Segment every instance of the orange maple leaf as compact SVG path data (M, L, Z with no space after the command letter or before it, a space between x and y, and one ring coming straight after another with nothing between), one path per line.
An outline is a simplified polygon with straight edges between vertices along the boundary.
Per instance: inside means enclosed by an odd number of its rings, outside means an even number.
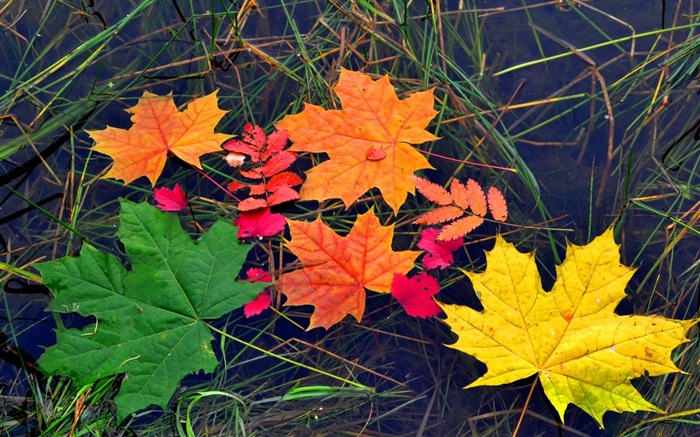
M365 309L365 288L380 293L389 293L395 273L405 274L412 269L420 251L406 251L396 252L392 251L393 225L382 226L372 210L359 216L349 234L343 237L337 234L318 218L312 222L288 220L292 241L285 246L301 260L303 268L280 276L277 286L279 291L287 296L286 305L313 305L315 309L310 319L309 330L319 326L328 328L350 314L360 321Z
M424 129L437 112L433 109L434 99L432 90L415 93L403 100L399 100L387 76L375 81L365 74L342 69L339 80L334 89L343 106L343 110L326 110L318 106L307 104L301 113L287 116L276 124L276 128L286 130L294 144L289 150L327 153L330 159L306 172L307 178L300 192L302 200L324 200L339 197L347 208L369 189L378 187L385 201L396 213L406 199L408 193L414 193L414 186L411 176L416 170L432 168L425 157L410 145L436 140L438 138Z
M86 131L96 142L94 150L112 157L114 164L104 177L122 179L126 185L142 176L146 176L153 186L162 172L169 152L191 165L201 169L199 158L203 154L221 151L220 145L231 136L212 131L226 112L218 108L217 90L209 95L192 100L184 111L180 112L175 105L171 93L166 96L160 96L147 92L139 99L138 103L127 111L133 114L131 118L133 125L129 130L111 127L98 131Z

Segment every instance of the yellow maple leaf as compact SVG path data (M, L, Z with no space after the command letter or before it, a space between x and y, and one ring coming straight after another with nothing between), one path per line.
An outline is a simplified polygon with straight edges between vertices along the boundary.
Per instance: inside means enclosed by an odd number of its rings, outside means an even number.
M403 100L399 100L387 76L376 81L362 73L342 69L339 80L333 89L343 105L343 110L326 110L318 106L307 104L301 113L287 116L276 124L277 129L286 130L293 145L289 150L328 154L329 159L306 172L307 178L300 192L302 200L324 200L339 197L347 208L369 189L378 187L386 203L396 212L405 201L408 193L413 193L415 186L411 177L416 170L432 168L425 157L411 145L439 139L424 129L437 113L433 108L434 103L433 90L417 92Z
M201 169L199 157L204 154L221 151L220 145L231 136L214 132L214 128L226 112L218 108L217 90L209 95L192 100L184 111L180 112L175 105L171 94L160 96L145 91L136 105L127 110L134 115L130 118L134 124L129 130L110 127L97 131L86 131L96 142L94 150L112 157L114 164L104 177L122 179L126 185L142 176L147 176L153 186L162 172L169 152L186 162Z
M487 365L488 372L467 387L506 384L537 374L546 394L562 419L568 404L573 403L588 413L602 426L604 413L642 410L664 412L646 401L632 385L629 380L646 374L653 376L680 371L670 358L673 349L686 341L685 332L699 320L675 320L658 316L618 315L613 312L625 295L624 288L636 269L620 264L619 245L615 244L612 228L585 247L568 244L566 260L556 269L557 281L550 292L543 291L533 254L522 253L497 235L495 247L486 253L487 267L484 273L464 272L472 282L484 308L481 312L464 306L439 304L448 317L445 321L458 336L457 342L448 346L474 356Z

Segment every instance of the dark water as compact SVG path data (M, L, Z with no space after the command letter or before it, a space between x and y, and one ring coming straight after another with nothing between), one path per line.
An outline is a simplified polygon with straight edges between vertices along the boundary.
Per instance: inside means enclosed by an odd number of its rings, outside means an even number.
M242 34L264 50L263 55L238 50L235 40L207 34L208 11L238 10L228 2L187 5L177 2L158 1L124 25L99 56L82 69L91 52L77 56L30 88L17 85L44 72L83 43L126 17L137 5L131 2L110 2L86 7L84 2L42 2L14 3L0 15L3 36L13 42L0 44L0 93L4 93L2 109L31 131L55 122L34 147L26 145L1 162L0 220L3 261L19 266L41 257L48 259L75 253L81 241L55 233L55 224L7 189L6 184L67 222L73 199L60 199L68 173L74 171L72 196L78 195L78 186L101 172L110 159L88 153L90 141L83 130L130 126L125 108L133 105L144 90L181 96L177 104L220 87L221 106L232 111L218 130L236 133L246 121L268 124L302 97L317 98L324 93L318 83L299 84L278 73L266 60L297 55L299 69L311 68L303 62L304 53L291 36L292 22L303 35L319 27L318 15L329 7L325 1L287 2L287 8L261 2L262 14L252 12ZM645 100L656 88L655 75L629 95L614 84L644 60L644 53L670 43L667 38L638 38L632 58L630 40L529 67L481 81L482 91L501 104L515 105L558 97L598 93L602 84L591 68L598 70L609 88L615 111L614 146L624 145L613 166L631 162L629 196L664 196L653 206L664 211L682 211L698 200L693 162L697 161L692 135L678 141L698 116L698 94L685 89L698 75L692 68L672 65L663 86L673 86L672 103L654 122L640 129L638 117L645 112ZM598 182L606 170L609 124L603 96L593 106L582 97L504 113L498 129L509 136L539 183L540 200L558 226L572 231L561 234L580 244L587 242L589 223L593 236L603 231L624 207L626 166L611 176L597 207L591 209L601 187ZM570 7L552 1L525 8L523 2L505 1L478 2L479 8L504 8L506 12L481 13L487 76L514 65L631 35L688 23L676 11L693 12L691 1L592 2ZM48 300L47 292L25 281L3 279L2 332L18 340L9 353L20 350L35 359L53 340L51 315L43 311ZM140 201L149 198L152 188L142 179L127 189L112 181L99 181L83 194L79 231L99 249L121 256L121 249L114 239L118 196ZM424 435L468 435L469 429L459 429L459 410L474 411L489 395L502 411L522 407L531 379L506 387L497 395L490 389L458 390L475 379L473 370L455 376L447 403L455 420L428 429ZM658 217L631 208L626 219L625 259L642 267L634 282L639 284L664 246ZM540 416L525 416L523 435L572 435L541 419L556 420L541 391L536 391L529 408ZM678 169L668 168L670 181L691 188L687 199L679 201L661 182L646 183L667 150L671 156L684 162ZM693 265L697 257L697 236L682 240L673 270L659 272L661 284ZM546 287L551 286L554 257L541 232L528 240L525 247L538 249ZM216 200L224 200L210 183L187 178L178 163L170 161L165 174ZM571 407L565 422L588 435L607 435L589 418ZM25 387L15 365L7 357L0 364L3 385L21 392ZM522 222L536 224L543 218L533 198L519 198ZM0 129L0 142L22 138L21 130L5 117ZM422 372L409 361L396 358L397 374L412 375ZM462 2L450 1L440 3L446 19L457 16ZM685 293L680 307L693 314L698 293ZM605 416L610 436L623 420L620 415ZM320 76L332 80L339 64L325 63ZM657 308L659 303L640 295L633 305ZM474 369L475 361L465 356L456 360L458 367ZM427 15L425 4L414 4L408 16ZM636 257L649 235L657 235L646 254ZM417 394L431 389L428 382L415 382L411 387ZM248 102L246 91L261 89L260 97ZM349 58L346 67L363 66L356 56ZM348 18L347 31L358 31L358 22ZM537 129L531 128L559 113L560 117ZM652 71L668 59L663 56L647 68ZM430 353L447 354L443 347L436 343ZM482 247L474 247L469 254L478 259ZM648 144L653 140L657 145L652 156ZM478 75L477 69L465 67L471 74ZM36 150L47 152L38 160ZM482 424L494 426L486 416ZM217 55L206 59L211 48ZM272 43L283 38L288 44Z

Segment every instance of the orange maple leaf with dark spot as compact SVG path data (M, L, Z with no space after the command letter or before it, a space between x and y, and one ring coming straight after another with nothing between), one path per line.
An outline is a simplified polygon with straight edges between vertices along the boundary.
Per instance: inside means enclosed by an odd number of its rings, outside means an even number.
M393 252L392 245L394 225L382 226L372 210L359 216L350 232L345 236L338 235L318 218L312 222L288 220L292 240L285 246L300 259L303 268L289 273L282 274L277 284L278 290L287 297L286 305L313 305L315 309L310 319L309 330L319 326L328 328L350 314L360 321L365 309L365 288L380 293L389 293L395 273L405 274L412 269L420 251L409 251Z
M294 144L289 150L328 154L329 159L306 172L307 178L300 192L302 200L322 200L340 198L347 208L369 189L377 187L385 201L396 213L406 199L408 193L414 193L414 184L410 177L416 170L432 168L425 157L411 145L438 139L425 129L437 112L433 109L434 99L432 90L414 93L405 99L399 100L387 76L375 81L365 74L342 69L338 83L333 89L342 103L343 110L328 110L308 103L301 113L287 116L276 124L276 128L286 130Z
M111 127L98 131L86 131L96 143L93 150L111 156L115 163L103 177L121 179L127 184L142 176L146 176L153 186L162 172L166 162L167 154L171 153L191 165L201 169L200 156L209 153L221 151L220 145L231 135L214 133L214 129L226 112L218 108L217 90L208 95L191 101L182 113L175 105L171 94L160 96L145 91L136 105L127 110L132 114L133 126L128 130Z

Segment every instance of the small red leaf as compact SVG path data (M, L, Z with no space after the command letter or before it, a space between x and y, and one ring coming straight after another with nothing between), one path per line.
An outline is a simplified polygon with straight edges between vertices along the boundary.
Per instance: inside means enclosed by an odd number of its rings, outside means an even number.
M448 205L452 203L452 197L448 191L441 186L426 179L417 176L413 176L412 179L418 191L430 201L439 205Z
M430 269L439 268L443 269L452 265L454 261L453 252L462 247L463 242L463 238L447 241L435 241L441 230L433 228L427 228L422 231L420 240L417 245L420 248L425 250L426 252L422 259L422 263L425 268Z
M272 155L280 152L286 148L287 144L288 136L287 131L283 130L277 130L270 134L267 139L267 147L265 151L260 158L263 160L268 160Z
M165 188L156 188L154 191L153 198L159 203L155 206L162 211L179 211L187 207L187 199L185 193L177 183L173 189Z
M241 212L248 212L264 208L268 206L266 199L260 198L254 198L250 197L243 200L238 204L238 210Z
M285 229L286 221L283 215L276 213L270 213L269 208L257 209L259 210L241 212L238 218L234 220L233 224L239 227L237 235L239 239L244 238L255 237L260 239L267 236L273 236Z
M243 309L245 317L248 318L260 314L271 305L271 298L270 293L268 288L267 288L262 292L252 301L244 305Z
M298 200L300 196L296 190L285 185L279 186L268 196L267 201L268 206L272 206L280 204L286 202L294 200Z
M255 267L251 267L246 272L246 281L254 283L261 282L272 282L272 277L269 272L261 268Z
M234 192L244 188L248 188L248 185L242 183L238 181L235 180L230 182L227 185L227 189L232 192Z
M394 278L391 286L391 293L403 307L407 314L411 316L424 318L438 315L442 311L432 297L439 292L439 284L437 279L424 272L409 278L401 274L394 274Z
M283 172L275 175L268 181L267 186L267 190L271 192L276 190L280 186L284 185L290 187L292 187L303 184L303 179L295 173L289 172Z
M261 196L265 195L267 191L267 187L266 184L261 183L259 184L253 184L249 185L250 190L249 193L250 196Z
M288 151L282 151L271 156L264 165L257 169L264 177L270 177L279 173L289 168L296 160L296 154Z
M501 191L494 187L491 187L488 192L487 197L489 208L493 217L496 221L503 222L507 220L508 212L507 205L504 197Z

